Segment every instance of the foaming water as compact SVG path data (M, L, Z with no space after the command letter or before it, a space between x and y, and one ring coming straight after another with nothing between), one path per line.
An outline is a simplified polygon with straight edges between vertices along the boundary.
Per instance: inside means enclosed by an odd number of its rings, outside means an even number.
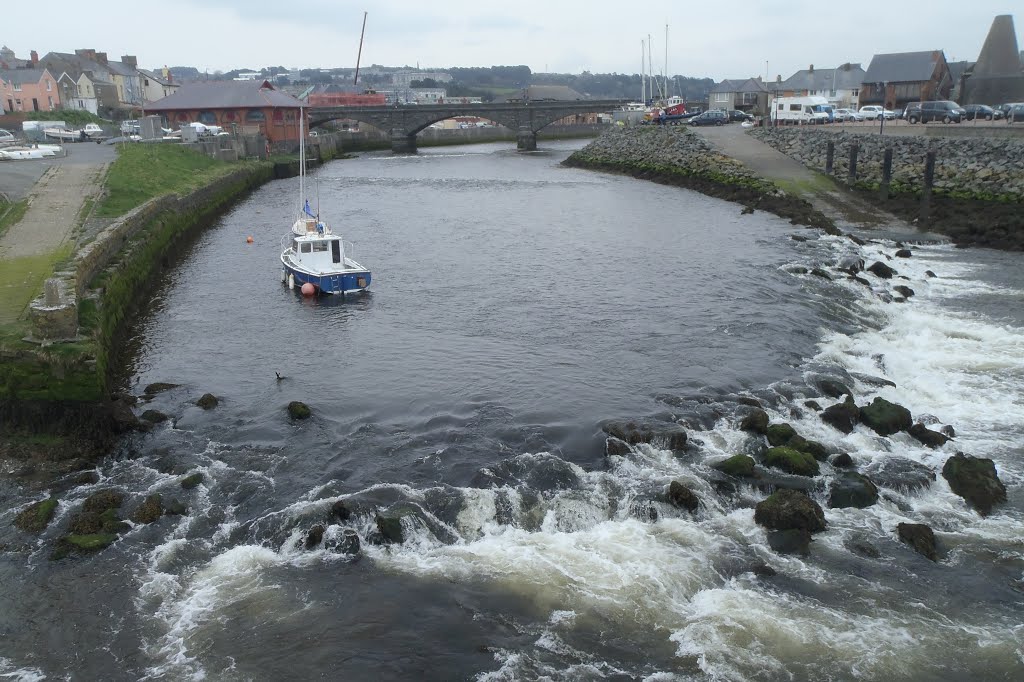
M149 405L175 416L172 422L131 440L99 470L101 482L62 494L56 520L39 543L6 555L0 570L24 587L14 615L44 611L44 584L99 580L98 599L131 628L79 613L71 622L94 624L81 659L35 659L32 628L1 645L0 673L64 675L71 670L120 670L125 679L280 679L335 674L353 679L1017 680L1024 669L1022 443L1024 283L1016 256L916 246L912 258L888 260L897 246L827 237L791 242L785 222L687 192L556 167L572 144L550 154L521 156L488 146L332 163L319 172L322 210L375 270L373 294L355 299L306 301L282 289L274 276L275 247L295 183L273 183L239 206L203 237L160 292L157 308L140 330L132 383L181 382ZM828 484L839 473L826 464L808 493L823 506L830 529L815 536L809 557L774 553L751 510L768 492L757 485L727 484L711 465L735 453L757 451L758 441L740 430L740 394L759 399L774 422L785 421L834 452L847 452L868 475L897 457L938 472L956 450L993 459L1011 500L983 518L956 496L940 474L926 488L882 487L879 503L865 509L828 509ZM154 493L187 503L188 514L132 528L115 546L94 558L51 564L46 548L88 494L112 485L128 493L127 510ZM956 440L932 451L904 434L883 438L860 426L847 436L824 424L807 401L829 404L814 383L822 375L842 379L863 405L877 395L904 405L927 424L955 426ZM644 444L605 457L601 419L653 415L686 425L691 444L676 454ZM943 555L933 564L897 541L894 528L903 521L933 526ZM850 282L829 267L850 257L888 261L904 279ZM669 504L664 493L673 480L688 486L702 502L692 515ZM311 403L313 419L293 424L282 409L293 398ZM4 522L33 500L0 488ZM405 542L384 543L377 516L397 518ZM223 296L223 262L248 286L239 295ZM207 390L223 400L212 413L192 405ZM896 283L915 289L907 303L891 303ZM185 492L180 479L201 472L202 484ZM831 281L803 272L812 266L829 270Z

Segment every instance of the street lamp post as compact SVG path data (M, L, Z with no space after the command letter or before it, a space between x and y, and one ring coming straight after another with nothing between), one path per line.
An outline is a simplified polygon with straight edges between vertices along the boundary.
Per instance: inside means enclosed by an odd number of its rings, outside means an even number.
M886 82L881 82L877 85L879 85L881 93L882 105L882 111L880 115L880 127L879 134L884 136L884 126L886 106Z

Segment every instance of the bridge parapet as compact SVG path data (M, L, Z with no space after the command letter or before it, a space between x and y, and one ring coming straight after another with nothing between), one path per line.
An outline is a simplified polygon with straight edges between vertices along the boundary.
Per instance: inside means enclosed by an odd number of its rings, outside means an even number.
M606 112L619 108L626 100L576 100L572 101L559 101L503 103L336 107L318 107L310 109L309 118L311 128L341 118L363 122L390 133L392 142L392 150L397 153L410 153L416 150L416 134L433 123L460 116L473 116L490 120L517 132L520 149L536 149L536 133L553 122L574 114Z

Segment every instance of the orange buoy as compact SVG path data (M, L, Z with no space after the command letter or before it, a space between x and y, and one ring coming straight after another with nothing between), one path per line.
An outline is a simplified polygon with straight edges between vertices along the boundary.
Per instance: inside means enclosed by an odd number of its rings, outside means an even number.
M251 244L255 241L254 240L252 236L248 236L245 241L249 244Z
M313 296L315 293L315 286L311 283L307 282L302 285L301 289L301 293L305 296Z

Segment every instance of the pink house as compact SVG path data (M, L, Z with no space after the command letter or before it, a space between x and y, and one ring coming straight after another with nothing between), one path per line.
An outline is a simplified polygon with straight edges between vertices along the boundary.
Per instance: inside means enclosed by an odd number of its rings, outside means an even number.
M60 109L60 97L56 80L47 69L13 69L0 71L0 97L3 103L3 110L11 112L52 111Z

